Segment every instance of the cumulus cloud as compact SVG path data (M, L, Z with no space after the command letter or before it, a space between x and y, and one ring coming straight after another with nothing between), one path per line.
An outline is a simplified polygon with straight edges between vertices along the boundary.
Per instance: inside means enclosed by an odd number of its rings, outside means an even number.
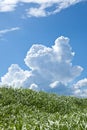
M28 9L27 10L27 14L30 18L30 16L40 17L47 16L53 14L55 14L66 8L70 7L70 6L78 3L81 2L86 1L84 0L48 0L50 1L46 0L1 0L0 3L0 12L14 11L18 5L22 4L20 3L26 4L24 3L28 4L32 4L30 8ZM51 7L54 7L54 10L51 11ZM34 7L33 5L34 3Z
M6 85L10 86L17 87L17 88L23 86L23 82L28 78L26 77L30 77L31 73L32 72L22 70L17 64L13 64L8 68L8 72L6 73L7 74L2 77L1 78L1 85Z
M40 90L49 91L53 91L62 94L72 94L71 89L68 87L67 87L69 83L71 83L74 79L80 75L83 69L82 67L78 66L73 66L72 63L72 58L73 58L75 53L73 52L71 47L69 43L69 38L61 36L55 40L54 46L53 44L51 47L47 47L44 45L40 44L36 44L32 45L32 46L27 53L27 54L24 60L25 64L29 67L29 70L23 70L16 64L12 64L9 68L7 73L2 77L1 78L1 83L2 85L6 84L7 85L16 87L20 87L20 86L32 89L39 91Z
M0 36L1 36L7 33L19 30L21 28L17 27L15 27L11 28L2 30L0 30Z
M77 96L83 97L87 97L87 78L85 78L78 81L78 82L73 85L73 94Z
M59 38L55 40L55 44L51 47L50 48L45 46L36 44L31 47L27 54L25 59L24 60L26 65L34 71L36 71L34 72L39 74L37 75L43 75L43 76L44 79L48 79L50 81L51 79L51 82L58 81L56 80L63 82L65 84L66 84L71 81L81 73L82 69L80 66L73 66L71 62L72 59L74 55L74 51L73 53L72 50L68 42L69 42L69 39L65 37L62 36L60 37Z

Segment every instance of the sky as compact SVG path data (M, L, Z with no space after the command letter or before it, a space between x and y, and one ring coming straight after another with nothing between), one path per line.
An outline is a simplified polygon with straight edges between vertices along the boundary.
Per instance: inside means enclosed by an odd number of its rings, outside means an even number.
M64 95L68 95L80 97L87 97L87 57L86 59L87 53L87 0L30 0L0 0L0 86L11 86L15 88L20 88L20 87L32 89L38 91L54 92L58 94Z

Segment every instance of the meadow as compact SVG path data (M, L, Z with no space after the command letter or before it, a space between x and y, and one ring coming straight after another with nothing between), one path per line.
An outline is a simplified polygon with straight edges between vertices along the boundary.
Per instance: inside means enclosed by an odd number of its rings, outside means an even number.
M3 87L1 88L0 89L0 130L87 130L87 98L79 98L68 96L59 96L55 94L53 94L42 92L37 92L32 90L20 88L21 89L16 89L4 87Z

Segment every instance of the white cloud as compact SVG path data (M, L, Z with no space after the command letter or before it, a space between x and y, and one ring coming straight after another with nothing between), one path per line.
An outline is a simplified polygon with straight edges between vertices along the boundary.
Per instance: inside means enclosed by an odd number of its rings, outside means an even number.
M72 88L67 85L63 84L62 82L56 81L50 84L51 89L50 87L47 91L47 92L51 92L56 93L62 95L73 95L73 93Z
M30 8L28 11L27 9L27 14L30 18L31 16L38 17L45 17L46 16L46 12L43 8L39 7L41 8Z
M73 86L73 94L77 96L83 97L87 97L87 78L83 78L85 79L80 80L75 84Z
M79 88L86 87L87 89L87 78L83 78L85 79L79 80L75 85L74 83L74 88Z
M81 2L86 1L84 0L1 0L0 3L0 12L14 11L20 2L21 3L25 3L30 4L32 3L31 7L27 10L27 14L30 18L30 16L40 17L47 16L53 14L55 14L66 8L70 7L70 6L78 3ZM53 7L55 7L54 10L51 11L51 7L55 6ZM35 4L36 4L36 7L32 5ZM38 9L37 7L38 4ZM50 12L49 10L50 7Z
M31 72L22 70L17 64L13 64L8 68L8 72L6 73L7 74L2 77L1 78L1 85L6 85L11 86L12 85L14 87L20 87L24 84L22 83L28 78L26 77L30 77L31 76Z
M58 81L56 81L50 84L51 89L52 88L57 88L55 87L59 86L60 82Z
M74 56L74 52L73 52L71 47L69 44L69 38L61 36L62 37L57 38L55 41L54 45L51 47L47 47L43 45L39 44L36 44L32 45L32 46L27 53L27 54L24 60L26 65L29 67L29 70L23 71L19 66L14 64L10 66L7 73L2 77L1 78L1 84L3 85L5 84L16 87L21 86L36 90L52 91L56 92L56 91L60 93L61 94L67 94L72 93L69 87L66 86L73 81L76 77L80 75L83 69L82 67L78 66L73 66L72 63L72 59Z
M62 83L66 84L71 81L76 77L79 76L82 70L83 69L79 66L72 66L72 65L71 61L73 56L74 56L74 52L72 52L71 48L68 42L69 42L69 39L62 36L57 39L56 40L54 45L50 48L42 45L38 45L38 44L32 46L28 52L26 58L23 60L25 60L25 64L39 75L43 75L43 79L45 80L47 79L50 83L50 81L52 82L57 81L64 82Z
M38 90L38 86L35 84L31 84L29 88L29 89Z
M2 30L0 30L0 36L1 36L7 33L19 30L21 28L17 27L15 27L11 28Z

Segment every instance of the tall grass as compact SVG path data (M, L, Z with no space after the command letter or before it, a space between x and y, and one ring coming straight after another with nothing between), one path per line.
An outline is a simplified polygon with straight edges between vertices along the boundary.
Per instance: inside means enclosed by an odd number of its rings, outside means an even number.
M42 92L37 92L27 89L17 89L7 88L3 87L5 88L0 88L0 130L87 130L87 99L78 98L65 96L59 96L54 94L50 94Z

